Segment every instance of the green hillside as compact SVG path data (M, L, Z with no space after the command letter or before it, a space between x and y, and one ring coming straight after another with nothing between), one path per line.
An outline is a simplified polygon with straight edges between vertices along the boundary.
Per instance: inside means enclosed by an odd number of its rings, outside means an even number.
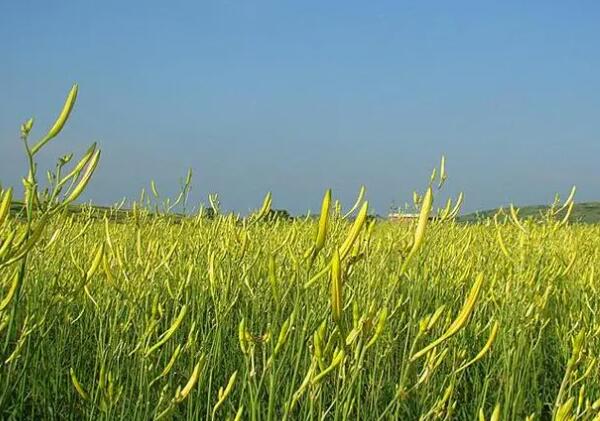
M116 209L106 206L86 205L77 205L75 204L68 207L68 212L78 214L85 212L87 217L98 218L102 218L106 215L112 220L121 220L126 218L131 214L131 209ZM575 203L570 218L570 222L589 223L600 223L600 202ZM459 222L470 223L487 219L492 217L498 212L500 208L496 208L466 214L459 217ZM548 210L549 206L545 205L532 205L519 208L519 216L523 218L531 218L538 219ZM17 215L23 213L23 204L20 202L13 202L11 209L12 213ZM176 220L184 215L172 212L169 216ZM204 209L208 216L212 216L212 209ZM286 211L277 210L273 213L284 213L289 216ZM505 205L504 210L508 211L509 207ZM561 217L564 215L564 211L558 216Z
M572 222L589 223L600 223L600 202L587 202L583 203L575 203L570 219ZM525 218L540 218L547 210L549 206L545 205L536 205L532 206L520 207L519 216ZM499 208L476 212L464 215L460 217L460 221L465 222L473 222L486 219L491 217L498 212ZM508 206L504 208L508 211Z

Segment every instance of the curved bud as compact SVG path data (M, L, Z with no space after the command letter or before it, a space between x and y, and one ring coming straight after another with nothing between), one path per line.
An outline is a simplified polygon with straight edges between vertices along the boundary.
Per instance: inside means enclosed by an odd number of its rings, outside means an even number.
M410 359L411 362L416 360L424 355L428 352L460 331L466 324L474 308L482 286L484 278L482 273L480 273L471 289L463 306L457 317L443 334L437 339L413 355Z
M360 203L363 199L366 191L366 187L363 185L361 185L358 196L354 204L349 211L344 214L343 219L347 218L350 215L357 209Z
M182 390L178 393L176 397L176 401L179 402L183 401L189 394L193 388L196 384L198 380L200 372L204 364L205 359L205 355L201 355L199 362L195 366L191 375L187 383Z
M41 139L37 144L33 146L31 150L31 154L33 155L39 151L46 143L59 134L68 119L76 100L78 91L78 85L74 84L71 89L68 95L62 110L54 124L44 138Z
M340 259L344 259L347 255L358 236L365 222L367 217L368 207L368 202L364 202L347 237L343 244L341 245L339 253L340 253Z
M86 187L94 172L98 163L100 155L100 150L96 150L90 159L89 163L83 175L78 184L74 189L64 201L64 204L68 204L76 200Z
M2 226L6 219L9 213L11 204L12 202L12 188L9 188L4 194L2 198L2 200L0 204L0 226Z
M328 189L325 194L323 198L317 234L315 242L314 254L318 253L324 246L326 237L331 199L331 189Z

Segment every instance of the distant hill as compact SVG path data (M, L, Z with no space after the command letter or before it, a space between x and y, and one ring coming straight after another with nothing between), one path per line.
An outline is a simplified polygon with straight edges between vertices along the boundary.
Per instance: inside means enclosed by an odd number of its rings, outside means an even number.
M93 205L87 204L72 204L67 207L67 213L76 215L85 213L86 216L92 218L101 219L107 216L110 220L117 221L121 221L126 219L132 215L132 210L127 208L116 209L108 206ZM17 217L22 218L25 212L24 206L23 202L15 201L11 205L11 213ZM170 212L169 217L175 220L180 219L185 215L175 212ZM208 217L212 216L212 210L205 209L205 213ZM151 214L155 214L152 211Z
M68 212L76 214L82 213L84 209L88 216L98 218L102 218L106 215L113 220L121 220L129 217L131 213L131 209L122 209L116 210L106 206L101 206L81 205L75 204L68 207ZM571 222L589 223L590 224L600 223L600 202L575 203L570 219ZM459 222L470 223L487 219L492 217L497 213L500 208L479 211L463 215L457 218ZM523 218L538 218L546 212L549 206L545 205L533 205L519 208L519 216ZM13 202L11 206L11 212L16 215L22 214L24 205L20 202ZM291 218L287 211L281 210L274 210L273 214L280 214L286 218ZM185 215L177 213L173 213L169 215L175 219L179 219ZM212 217L212 209L205 209L207 216ZM387 219L378 215L372 215L377 219ZM318 220L318 215L314 214L312 217ZM509 208L508 205L503 208L508 212ZM563 210L560 216L565 215Z
M577 203L574 205L572 213L569 220L573 222L590 223L600 223L600 202L587 202L583 203ZM549 206L545 205L536 205L532 206L520 207L519 216L525 218L532 217L537 218L546 212ZM499 209L499 208L476 212L464 215L458 219L462 222L473 222L486 219L492 217ZM507 206L503 208L508 211L509 207Z

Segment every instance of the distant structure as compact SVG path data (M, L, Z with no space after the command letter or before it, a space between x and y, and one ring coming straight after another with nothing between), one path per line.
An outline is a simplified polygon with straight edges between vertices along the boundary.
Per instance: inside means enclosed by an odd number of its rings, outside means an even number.
M414 220L418 220L420 214L416 213L408 213L396 212L392 212L388 214L388 219L389 221L398 222L409 222ZM431 220L434 218L430 215L428 219Z

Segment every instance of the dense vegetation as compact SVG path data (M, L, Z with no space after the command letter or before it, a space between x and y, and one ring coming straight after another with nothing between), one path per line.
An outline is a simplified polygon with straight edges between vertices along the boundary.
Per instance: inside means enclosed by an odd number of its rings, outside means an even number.
M70 171L65 170L71 158L61 158L46 190L39 186L34 155L61 130L77 95L76 86L50 133L32 146L27 142L33 122L23 124L23 140L30 163L23 203L17 214L9 213L13 190L0 192L0 416L4 419L453 419L510 419L600 420L600 377L597 362L600 352L600 299L598 288L600 227L568 223L574 196L547 209L544 221L522 220L516 208L476 224L457 224L457 203L433 212L434 196L445 180L444 164L423 195L414 196L421 213L418 221L397 224L369 219L362 191L355 206L345 213L327 190L318 219L273 217L270 194L258 211L247 217L219 213L218 198L211 197L212 213L172 218L172 202L159 207L142 200L115 219L116 210L72 212L71 205L90 180L100 156L95 144ZM186 197L189 176L179 197Z

